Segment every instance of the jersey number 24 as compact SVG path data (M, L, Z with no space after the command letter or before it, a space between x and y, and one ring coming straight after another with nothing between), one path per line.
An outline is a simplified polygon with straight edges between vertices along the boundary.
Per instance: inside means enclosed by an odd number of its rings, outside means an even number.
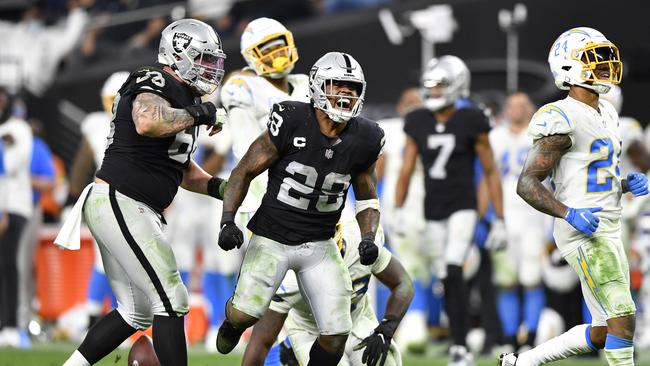
M608 175L602 182L599 178L599 171L602 169L607 169L611 167L613 163L614 146L612 141L609 137L595 140L591 143L590 150L590 154L602 154L604 148L606 151L606 156L597 160L592 161L588 166L587 173L587 193L602 193L612 191L613 177ZM617 163L615 170L616 176L620 176L620 169Z

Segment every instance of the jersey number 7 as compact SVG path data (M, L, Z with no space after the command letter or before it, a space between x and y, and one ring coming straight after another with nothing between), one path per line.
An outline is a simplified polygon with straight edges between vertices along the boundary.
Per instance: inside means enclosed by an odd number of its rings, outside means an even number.
M427 139L427 147L432 150L440 148L435 160L428 172L431 179L446 179L447 176L446 165L455 147L455 135L451 134L438 134L436 135L429 135Z

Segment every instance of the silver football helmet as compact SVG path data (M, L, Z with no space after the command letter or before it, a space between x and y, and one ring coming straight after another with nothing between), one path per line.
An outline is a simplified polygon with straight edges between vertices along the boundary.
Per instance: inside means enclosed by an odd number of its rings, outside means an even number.
M425 106L432 111L436 111L444 107L454 104L458 99L469 97L470 91L470 74L469 70L463 61L455 56L448 55L438 58L434 58L429 61L422 76L421 81L422 93ZM444 86L440 91L439 96L432 96L431 89L439 85Z
M213 93L220 84L224 75L224 65L226 56L222 49L222 44L219 37L212 27L200 21L192 19L181 19L170 24L162 32L159 49L158 62L170 66L175 72L197 92L202 95Z
M363 72L360 64L351 56L345 53L337 52L329 52L323 56L315 63L310 72L309 77L309 86L310 96L315 108L317 108L325 112L332 121L339 123L347 122L352 118L358 116L362 110L366 88L366 84ZM334 94L330 94L334 84L336 81L351 83L356 86L357 96ZM336 101L334 107L330 102L329 97L335 97Z

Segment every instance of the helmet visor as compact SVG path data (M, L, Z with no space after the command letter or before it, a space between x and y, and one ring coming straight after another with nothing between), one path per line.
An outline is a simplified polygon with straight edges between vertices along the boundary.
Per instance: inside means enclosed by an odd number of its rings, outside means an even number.
M215 54L204 52L194 61L198 71L197 76L207 82L218 86L221 82L225 73L224 69L226 56L222 53Z
M348 112L353 110L361 96L363 92L364 84L357 81L347 80L330 79L325 81L324 86L324 93L334 108L339 110Z
M608 82L614 84L620 83L622 78L622 67L623 67L617 47L612 44L596 44L585 47L581 60L583 64L583 71L588 71L584 80L595 82Z

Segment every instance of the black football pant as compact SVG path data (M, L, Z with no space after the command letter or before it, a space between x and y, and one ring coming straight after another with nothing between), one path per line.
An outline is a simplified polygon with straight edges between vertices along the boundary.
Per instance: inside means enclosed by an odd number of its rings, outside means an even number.
M6 231L0 237L0 327L10 327L15 328L17 324L18 282L17 255L20 240L26 225L27 219L23 216L12 214L8 214L9 224Z

